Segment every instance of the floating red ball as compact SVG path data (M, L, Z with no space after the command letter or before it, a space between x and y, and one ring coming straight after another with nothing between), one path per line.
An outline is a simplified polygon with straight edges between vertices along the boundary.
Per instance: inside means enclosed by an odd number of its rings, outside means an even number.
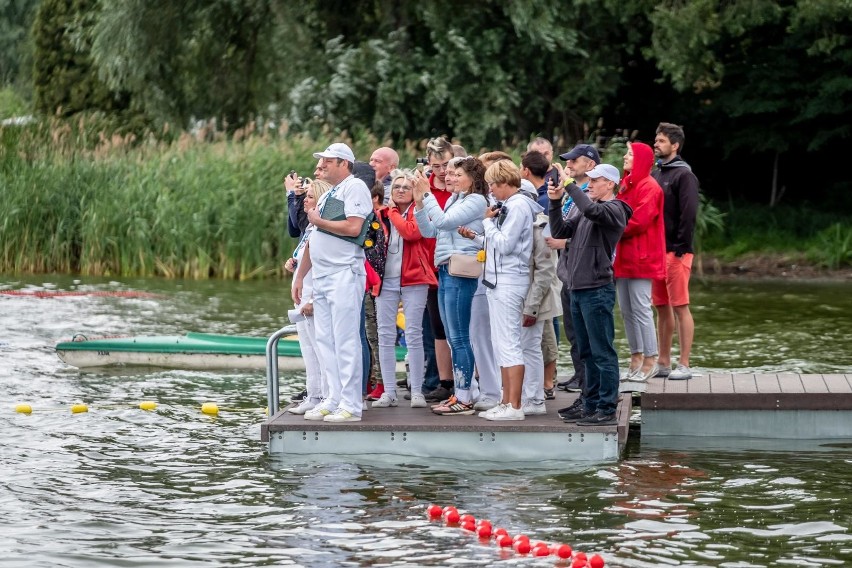
M458 512L456 507L452 506L453 505L448 505L443 508L442 511L445 514L450 511L453 511Z
M477 533L480 538L490 538L492 531L491 527L487 525L479 525L477 528Z
M477 523L478 526L488 526L490 529L493 528L491 522L487 520L483 519L480 519Z
M497 544L501 547L511 547L513 543L511 538L506 534L501 534L496 537Z
M530 544L528 540L519 540L514 543L513 548L520 554L528 554L531 550Z
M587 562L586 558L584 558L576 557L573 561L571 566L573 567L571 568L583 568L585 567Z
M562 559L567 559L571 557L573 551L569 545L560 545L556 547L555 555Z
M433 518L438 518L442 516L443 512L440 506L434 505L428 506L427 512L429 517L435 519Z
M493 531L495 537L502 536L508 536L508 532L506 529L502 528L498 528ZM511 537L510 540L511 542Z
M461 523L462 528L465 530L473 532L477 529L476 528L475 523L471 520L467 520L467 521Z
M460 521L461 523L465 523L469 520L475 523L476 521L473 515L467 514L465 514L460 516Z
M452 524L457 524L460 519L458 512L453 510L444 512L444 518L447 523Z
M596 554L589 559L589 564L591 568L603 568L605 561L600 555Z
M550 551L546 544L540 543L542 546L537 545L533 547L532 551L534 556L542 557L550 555Z
M587 556L584 552L580 551L581 552L576 552L575 555L576 558L580 558L585 561L587 560Z
M522 540L527 542L528 544L529 542L529 537L520 533L513 538L513 542L517 542Z

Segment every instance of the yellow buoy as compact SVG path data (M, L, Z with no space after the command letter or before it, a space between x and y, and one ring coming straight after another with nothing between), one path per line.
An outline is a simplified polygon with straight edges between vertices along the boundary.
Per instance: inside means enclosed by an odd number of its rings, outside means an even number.
M209 415L214 415L212 416L218 415L219 411L217 404L208 402L203 404L201 408L202 413Z
M403 312L402 311L398 311L396 319L396 324L398 328L404 330L405 328L405 317Z
M15 412L17 413L30 414L32 413L32 409L31 405L27 404L19 404L15 406Z
M89 410L87 405L86 404L78 403L80 404L75 404L71 406L71 409L70 409L73 414L81 413L85 413Z
M146 411L155 410L157 407L157 403L153 401L143 401L139 403L139 408Z

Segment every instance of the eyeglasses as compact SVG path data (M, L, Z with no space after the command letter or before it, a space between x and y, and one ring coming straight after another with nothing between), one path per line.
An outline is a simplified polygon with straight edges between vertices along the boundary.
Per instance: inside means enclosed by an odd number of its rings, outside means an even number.
M390 188L393 190L401 192L411 191L413 189L411 186L405 185L394 185Z

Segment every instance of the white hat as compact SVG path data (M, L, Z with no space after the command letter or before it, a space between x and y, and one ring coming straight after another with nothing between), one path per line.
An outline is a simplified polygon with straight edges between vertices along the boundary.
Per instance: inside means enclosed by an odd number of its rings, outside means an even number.
M336 158L345 160L354 163L355 161L355 156L349 146L343 143L333 143L323 152L314 153L313 156L315 159L328 158Z
M618 185L620 181L620 174L618 170L615 166L608 164L599 164L585 174L591 179L596 179L602 177Z

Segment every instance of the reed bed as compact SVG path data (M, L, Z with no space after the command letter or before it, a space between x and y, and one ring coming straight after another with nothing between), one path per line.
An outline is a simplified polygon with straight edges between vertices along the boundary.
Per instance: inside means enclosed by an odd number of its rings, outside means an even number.
M286 231L287 211L282 176L293 169L310 176L316 164L311 155L329 142L251 127L230 136L205 128L194 135L182 133L166 141L151 138L140 141L131 136L93 134L85 124L55 123L0 131L0 171L4 197L0 210L0 271L15 273L54 272L124 276L161 276L169 278L253 278L280 275L283 262L296 244ZM359 156L367 156L373 139L355 147Z

